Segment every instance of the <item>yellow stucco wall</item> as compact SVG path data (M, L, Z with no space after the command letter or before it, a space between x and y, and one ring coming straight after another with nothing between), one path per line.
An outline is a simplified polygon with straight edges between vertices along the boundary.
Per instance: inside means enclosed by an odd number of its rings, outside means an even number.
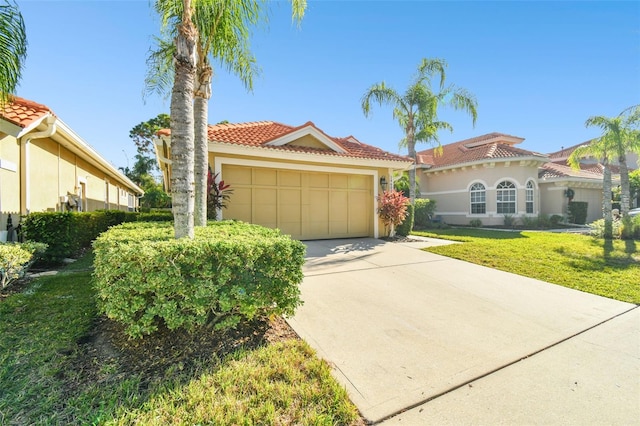
M52 138L42 138L31 140L28 144L28 148L14 137L0 133L0 230L6 229L7 214L12 214L13 222L16 226L22 213L44 211L63 211L67 206L61 203L60 197L70 194L77 194L83 185L86 193L82 209L89 211L106 208L107 187L106 180L113 179L94 165L67 149ZM109 183L109 200L108 208L128 210L129 196L134 192L121 184ZM28 157L28 166L23 170L23 164ZM24 182L29 182L29 190L24 189ZM134 206L137 199L133 198Z
M20 148L15 137L0 133L0 230L6 230L7 220L8 215L12 214L12 220L17 224L20 208L20 196L19 187L20 177L19 170Z
M548 215L561 215L566 218L568 205L568 200L565 194L566 189L570 187L574 190L574 201L583 201L588 203L587 214L587 223L589 223L602 218L602 205L603 195L601 187L593 188L581 187L577 187L566 182L557 183L543 183L540 184L541 192L542 213Z

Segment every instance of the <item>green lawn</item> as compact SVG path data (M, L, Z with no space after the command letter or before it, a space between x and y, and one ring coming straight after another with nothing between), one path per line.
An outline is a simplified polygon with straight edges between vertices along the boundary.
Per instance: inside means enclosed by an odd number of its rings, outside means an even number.
M492 231L476 229L456 228L413 233L417 235L460 241L465 243L424 249L431 252L502 270L626 302L640 304L640 252L637 241L628 241L616 240L607 242L588 236L565 233L531 232L514 232Z
M14 294L0 301L0 425L46 424L299 424L327 425L342 424L361 424L357 410L349 400L345 391L331 376L328 364L318 359L306 343L297 339L288 339L233 351L230 355L219 357L215 354L191 364L171 363L160 379L133 373L130 365L123 373L123 361L116 352L96 365L78 362L84 352L83 340L96 326L95 294L90 282L91 258L86 258L68 267L67 272L33 281L24 292Z

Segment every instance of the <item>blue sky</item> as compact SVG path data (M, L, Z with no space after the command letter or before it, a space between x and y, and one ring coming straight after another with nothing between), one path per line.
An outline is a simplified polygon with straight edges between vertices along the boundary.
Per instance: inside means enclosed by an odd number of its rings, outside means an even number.
M547 153L599 136L598 130L584 128L584 121L591 115L615 116L630 105L640 104L640 2L587 2L331 1L309 0L307 12L300 26L293 24L288 2L270 2L270 21L267 27L255 29L251 45L262 71L255 81L253 93L248 93L238 79L217 66L213 82L213 96L209 106L209 123L271 120L297 126L311 120L332 137L353 135L361 141L397 153L402 131L393 119L391 108L375 106L369 119L364 117L360 103L363 93L374 83L383 81L400 91L406 89L422 57L443 58L448 62L447 81L474 93L478 102L478 119L474 129L467 114L442 107L440 118L452 124L455 132L439 134L442 144L497 131L525 138L521 148ZM169 110L169 101L154 96L143 101L145 58L160 24L147 0L133 1L17 1L26 22L29 45L28 59L17 95L48 105L59 117L117 167L134 164L135 147L127 135L132 126Z

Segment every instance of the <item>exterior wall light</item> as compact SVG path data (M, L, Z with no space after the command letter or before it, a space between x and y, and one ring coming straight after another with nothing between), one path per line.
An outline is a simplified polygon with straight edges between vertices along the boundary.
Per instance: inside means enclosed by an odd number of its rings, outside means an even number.
M385 176L381 176L380 178L380 182L379 182L381 187L383 191L386 191L388 184Z

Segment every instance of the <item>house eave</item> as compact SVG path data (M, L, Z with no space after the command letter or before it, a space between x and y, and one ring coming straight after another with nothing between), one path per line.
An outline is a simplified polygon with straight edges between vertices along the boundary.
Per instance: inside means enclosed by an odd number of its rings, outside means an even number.
M548 162L547 157L531 156L525 156L521 157L515 157L483 159L469 162L459 163L438 167L432 166L424 167L420 167L425 174L448 171L456 169L487 167L492 167L498 164L506 163L524 165L531 167L538 167Z
M395 170L407 170L413 163L409 161L389 160L369 158L357 158L338 155L329 155L303 152L299 152L252 146L241 145L209 141L209 151L218 154L226 154L250 156L281 160L320 163L337 165L367 167L388 168Z

